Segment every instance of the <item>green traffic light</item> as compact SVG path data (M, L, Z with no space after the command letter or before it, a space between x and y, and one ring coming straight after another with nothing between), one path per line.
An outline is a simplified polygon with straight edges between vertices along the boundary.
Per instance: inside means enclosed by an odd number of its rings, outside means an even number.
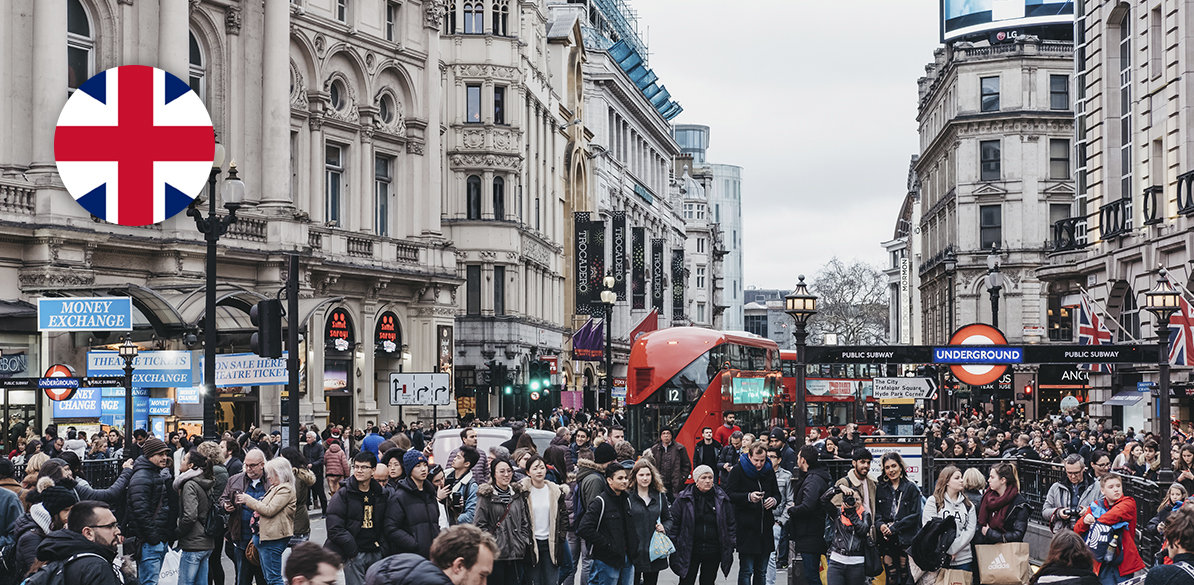
M508 385L504 387L504 392L507 396L508 395L512 394L513 390L512 386Z
M537 380L531 380L530 383L530 390L533 391L538 391L540 388L540 382Z

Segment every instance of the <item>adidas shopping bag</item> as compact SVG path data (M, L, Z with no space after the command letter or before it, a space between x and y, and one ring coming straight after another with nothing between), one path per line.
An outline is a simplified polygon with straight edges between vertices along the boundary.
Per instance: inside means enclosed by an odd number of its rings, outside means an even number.
M981 583L985 585L1020 585L1028 582L1032 575L1029 560L1029 545L1024 542L1010 542L975 546L975 554Z

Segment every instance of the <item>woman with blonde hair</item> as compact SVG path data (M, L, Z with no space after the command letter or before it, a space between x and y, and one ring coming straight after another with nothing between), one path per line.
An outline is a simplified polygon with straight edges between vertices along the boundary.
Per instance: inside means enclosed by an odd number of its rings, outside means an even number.
M257 548L260 555L260 563L267 585L285 585L282 573L282 555L294 533L294 522L297 500L294 484L295 480L290 461L283 457L277 457L265 463L265 474L270 488L260 501L243 492L236 495L236 503L241 504L255 513L253 522L256 526L252 544Z
M971 467L965 470L963 474L963 483L964 493L976 509L979 506L986 486L986 478L978 468Z
M641 585L655 585L658 581L659 572L668 567L668 558L664 557L653 561L650 558L650 545L652 537L655 532L666 534L671 525L671 518L664 485L660 474L654 465L644 458L635 463L630 474L631 485L629 501L631 523L637 535L638 547L631 555L630 561L634 564L636 573L635 582Z
M50 460L49 455L43 452L38 452L28 457L25 467L25 474L22 484L22 490L19 498L26 512L28 512L33 502L28 501L28 496L30 492L41 491L37 489L37 482L40 476L41 469L44 464Z

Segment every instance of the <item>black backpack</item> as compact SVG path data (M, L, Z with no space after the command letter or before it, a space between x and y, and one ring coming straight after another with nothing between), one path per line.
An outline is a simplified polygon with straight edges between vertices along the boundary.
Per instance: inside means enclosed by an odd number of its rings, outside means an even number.
M105 564L111 564L100 555L93 553L78 553L64 560L58 560L50 562L44 565L31 575L21 582L21 585L65 585L65 580L64 571L67 565L79 558L86 557L94 557L103 560Z
M220 495L213 489L209 495L209 507L205 521L205 528L204 533L206 537L217 539L217 543L224 536L229 518L229 513L224 510L219 504L219 499Z

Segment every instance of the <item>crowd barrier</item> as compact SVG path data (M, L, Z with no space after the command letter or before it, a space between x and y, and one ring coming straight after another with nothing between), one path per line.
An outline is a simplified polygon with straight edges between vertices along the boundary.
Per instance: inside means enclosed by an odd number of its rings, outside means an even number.
M122 470L122 461L115 458L108 459L88 459L82 461L82 470L80 475L95 489L105 489L111 486L119 476Z

